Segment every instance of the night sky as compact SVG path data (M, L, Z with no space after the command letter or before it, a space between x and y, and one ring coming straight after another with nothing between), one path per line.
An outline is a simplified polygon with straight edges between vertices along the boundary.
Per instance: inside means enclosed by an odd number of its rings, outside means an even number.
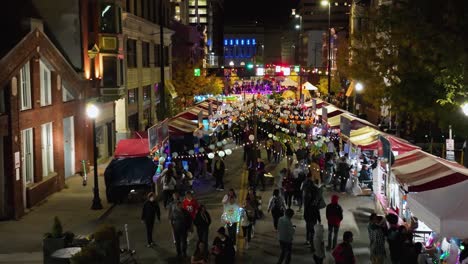
M226 24L248 23L254 21L263 22L267 26L279 26L286 23L291 12L291 9L297 5L298 0L225 0L225 20Z

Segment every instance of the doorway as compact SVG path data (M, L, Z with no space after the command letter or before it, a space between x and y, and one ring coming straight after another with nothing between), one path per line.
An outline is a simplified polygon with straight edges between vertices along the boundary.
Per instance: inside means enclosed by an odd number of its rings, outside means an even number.
M74 175L75 171L75 143L74 122L74 118L75 117L71 116L63 119L63 124L64 156L64 166L65 178L69 177Z

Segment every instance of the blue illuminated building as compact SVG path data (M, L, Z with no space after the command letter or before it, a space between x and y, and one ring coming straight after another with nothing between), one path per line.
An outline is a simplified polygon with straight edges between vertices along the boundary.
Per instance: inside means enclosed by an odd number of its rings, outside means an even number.
M224 50L225 62L228 66L230 61L234 62L236 66L240 66L240 63L243 62L246 64L249 62L255 62L255 57L258 53L256 43L257 43L255 38L225 38L224 41Z

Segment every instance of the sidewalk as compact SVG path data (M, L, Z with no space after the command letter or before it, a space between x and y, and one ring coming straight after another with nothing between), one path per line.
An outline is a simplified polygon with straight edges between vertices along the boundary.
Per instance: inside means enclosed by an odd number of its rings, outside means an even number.
M63 231L70 231L78 235L86 235L94 231L97 221L107 213L113 206L107 203L105 192L104 176L102 176L107 164L99 165L99 179L100 197L104 208L101 210L90 210L93 197L93 178L88 178L88 182L87 186L82 186L82 177L78 176L72 176L66 180L66 188L52 195L38 205L30 209L28 213L19 220L0 222L0 263L42 263L42 240L44 233L50 232L53 224L53 219L56 215L60 220L63 227Z

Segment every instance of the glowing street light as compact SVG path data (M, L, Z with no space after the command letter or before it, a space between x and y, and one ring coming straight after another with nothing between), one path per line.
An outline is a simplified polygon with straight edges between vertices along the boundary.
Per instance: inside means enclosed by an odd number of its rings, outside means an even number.
M322 7L323 5L325 7L330 5L330 2L326 0L322 0L320 3Z
M362 91L364 87L363 87L362 83L358 82L359 83L356 83L355 87L357 92L361 92Z
M461 105L461 107L463 112L467 117L468 115L468 102Z
M95 119L96 119L99 114L99 109L96 105L92 104L88 104L86 108L86 112L88 117L94 120Z
M234 66L234 62L232 61L230 61L229 64L229 66L233 67Z
M300 29L300 25L298 24L296 24L295 27L296 29Z

